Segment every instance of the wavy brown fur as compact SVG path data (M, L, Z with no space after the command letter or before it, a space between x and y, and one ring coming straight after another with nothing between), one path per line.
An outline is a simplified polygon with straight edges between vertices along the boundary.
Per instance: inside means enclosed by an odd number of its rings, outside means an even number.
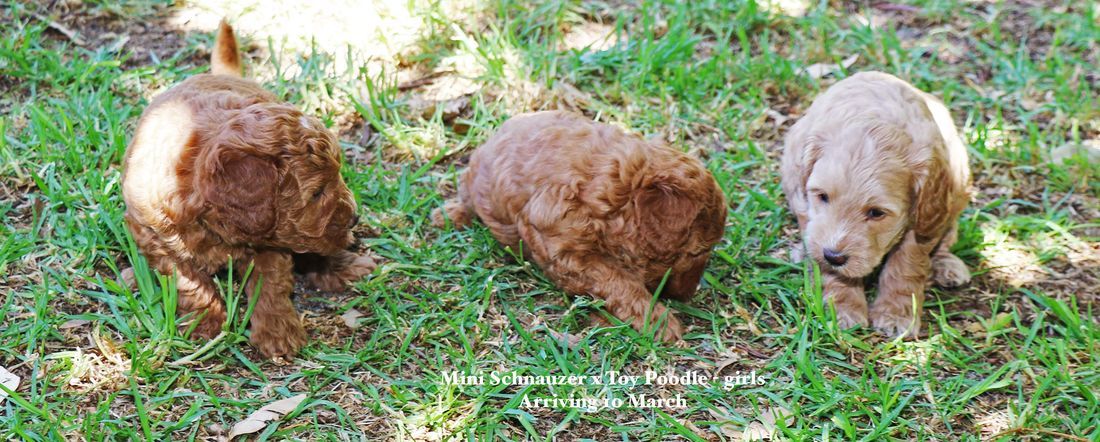
M462 176L458 196L432 215L434 224L443 225L445 216L460 227L478 217L501 243L523 253L536 262L558 286L570 293L593 295L606 301L605 307L614 315L641 330L644 324L659 325L657 336L673 342L683 334L682 324L660 303L651 306L652 296L667 271L672 271L661 294L686 301L694 295L712 248L722 236L726 214L725 199L715 180L699 161L678 151L568 112L541 112L513 117L471 156L469 168Z
M315 118L305 115L247 79L214 73L194 76L156 97L143 114L126 155L122 189L126 205L125 220L141 252L161 274L177 276L179 314L194 313L200 317L192 336L210 338L220 332L227 315L212 275L232 261L241 276L250 264L255 265L245 291L251 296L261 286L251 322L251 342L267 357L292 356L307 342L307 335L290 300L294 254L310 253L323 256L325 265L314 268L307 282L323 282L324 289L335 289L370 272L375 265L367 256L357 256L345 250L353 241L350 230L356 219L354 201L340 174L341 152L334 136ZM223 50L236 45L230 29L223 24L214 56L215 71L234 68Z

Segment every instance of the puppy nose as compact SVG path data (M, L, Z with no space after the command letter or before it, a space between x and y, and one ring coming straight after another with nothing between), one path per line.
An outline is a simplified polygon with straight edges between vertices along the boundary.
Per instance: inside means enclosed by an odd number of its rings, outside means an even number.
M845 264L848 258L848 257L835 250L827 248L823 250L824 259L829 263L835 266L841 266Z

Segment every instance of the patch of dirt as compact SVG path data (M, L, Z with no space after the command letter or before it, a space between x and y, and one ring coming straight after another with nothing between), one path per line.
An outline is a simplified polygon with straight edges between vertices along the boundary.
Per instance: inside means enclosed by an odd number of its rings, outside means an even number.
M117 15L108 9L96 7L85 2L54 1L29 7L38 19L71 30L72 36L51 27L47 35L56 40L64 40L86 49L107 48L116 51L127 51L133 53L124 63L125 68L153 64L157 61L180 56L183 63L193 66L205 65L208 53L189 52L186 32L169 24L170 9L166 7L156 7L153 13L138 20Z

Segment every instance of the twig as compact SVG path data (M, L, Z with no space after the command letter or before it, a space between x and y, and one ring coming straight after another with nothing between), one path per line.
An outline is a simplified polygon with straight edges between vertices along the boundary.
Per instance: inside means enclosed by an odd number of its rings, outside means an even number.
M42 15L35 13L34 17L41 21L46 23L48 27L57 31L62 34L74 43L80 46L86 45L86 42L80 37L79 33L60 23Z
M454 70L445 70L433 72L423 77L412 80L400 84L396 87L400 91L405 91L418 88L419 87L430 84L437 78L444 75L454 73Z

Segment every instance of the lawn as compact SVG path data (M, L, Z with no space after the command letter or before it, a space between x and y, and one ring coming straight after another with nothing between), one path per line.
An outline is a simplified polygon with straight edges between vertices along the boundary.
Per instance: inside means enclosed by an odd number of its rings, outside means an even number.
M0 367L21 380L13 392L0 387L0 440L220 440L249 415L273 401L305 395L287 414L240 438L319 440L864 440L1100 440L1100 6L1091 1L987 1L939 0L891 2L474 0L396 1L122 0L50 1L0 0L0 362ZM220 340L193 342L176 332L173 283L148 271L124 227L119 165L139 114L152 96L190 75L205 72L214 26L223 15L235 24L246 54L246 74L330 125L345 149L344 176L360 204L359 245L383 264L346 293L295 292L311 341L296 359L280 364L265 360L247 344L246 301L233 277L221 278L223 295L237 308ZM689 329L681 345L661 345L610 318L596 299L559 292L534 265L499 247L485 228L434 229L427 215L451 194L468 154L512 114L553 107L568 109L666 141L703 159L729 198L728 226L693 302L671 304ZM866 329L839 330L822 304L812 268L789 262L788 252L799 237L777 181L782 137L820 91L853 72L888 71L945 100L969 148L975 195L963 215L956 252L976 275L971 285L951 291L931 289L923 315L929 335L913 341L891 341ZM492 382L493 375L585 376L580 386ZM645 383L647 372L675 377L708 376L716 381ZM626 403L593 409L550 403L553 398ZM683 400L646 408L629 402L641 396ZM138 290L120 283L121 269L137 268ZM455 383L454 375L485 376L486 383Z

